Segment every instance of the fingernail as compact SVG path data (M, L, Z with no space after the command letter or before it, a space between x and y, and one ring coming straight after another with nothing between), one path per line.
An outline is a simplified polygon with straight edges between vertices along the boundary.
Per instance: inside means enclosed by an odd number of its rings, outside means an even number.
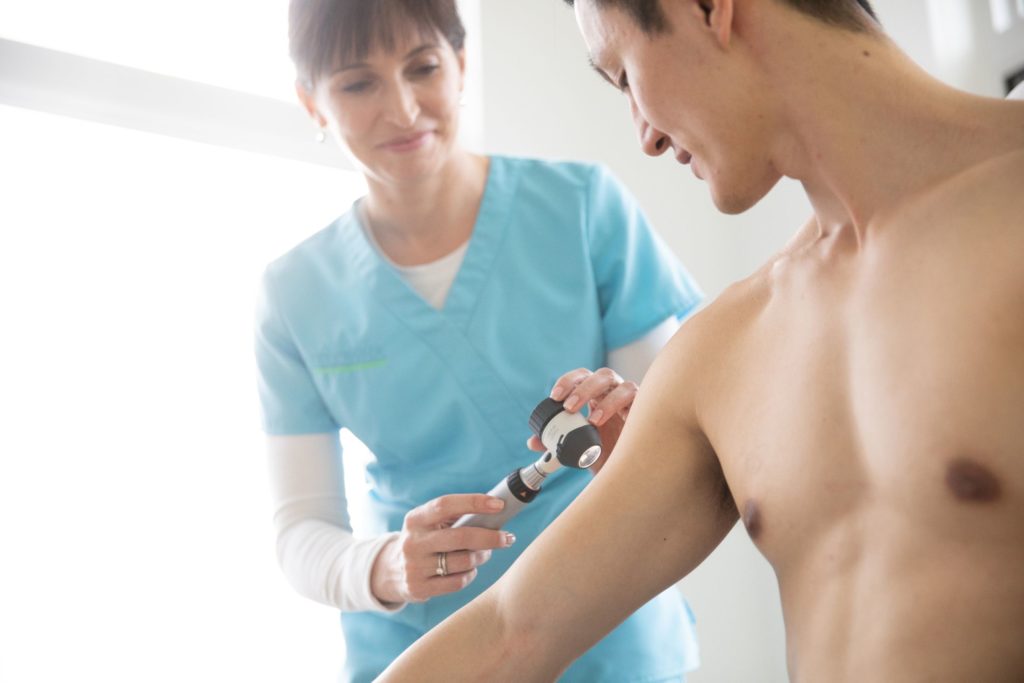
M589 417L589 421L594 424L598 424L603 416L603 411L599 410L595 410Z
M515 543L516 539L515 535L507 531L504 536L505 536L505 545L506 547L510 546Z
M478 553L477 564L482 564L488 561L491 557L492 551L490 550L485 550Z
M550 398L557 401L562 399L566 391L564 387L560 386L555 386L550 394Z
M505 505L504 500L496 498L491 498L485 501L485 507L491 510L501 510Z
M567 410L571 410L576 407L579 403L579 398L577 395L573 395L566 400L563 407Z

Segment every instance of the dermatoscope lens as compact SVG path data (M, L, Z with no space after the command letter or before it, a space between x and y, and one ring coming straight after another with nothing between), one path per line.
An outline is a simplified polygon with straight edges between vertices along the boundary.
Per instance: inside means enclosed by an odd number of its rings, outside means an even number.
M601 446L595 445L586 449L581 456L579 460L579 467L585 469L593 465L599 458L601 454Z

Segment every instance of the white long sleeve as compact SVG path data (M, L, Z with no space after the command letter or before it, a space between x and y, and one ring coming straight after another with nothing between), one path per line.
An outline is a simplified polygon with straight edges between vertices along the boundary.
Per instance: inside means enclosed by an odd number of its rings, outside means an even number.
M347 611L398 611L403 605L382 604L371 592L370 581L373 564L382 547L398 533L358 540L352 533L345 494L340 442L336 433L288 436L270 436L267 442L278 559L285 576L299 593L318 602Z
M624 379L640 383L658 353L678 329L681 324L673 315L653 328L638 340L617 349L609 350L607 358L608 367L615 371Z

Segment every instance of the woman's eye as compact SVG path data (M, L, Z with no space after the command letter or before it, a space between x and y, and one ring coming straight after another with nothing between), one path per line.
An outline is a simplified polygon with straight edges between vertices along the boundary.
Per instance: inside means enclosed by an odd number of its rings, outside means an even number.
M342 91L350 93L358 93L367 90L371 84L369 80L364 80L348 84L342 87Z

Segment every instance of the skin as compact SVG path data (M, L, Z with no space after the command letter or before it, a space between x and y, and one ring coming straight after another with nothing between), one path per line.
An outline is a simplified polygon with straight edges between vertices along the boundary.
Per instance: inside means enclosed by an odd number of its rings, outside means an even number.
M401 265L416 265L442 258L469 239L480 203L487 174L487 158L464 150L458 143L459 101L464 82L465 58L463 51L456 52L440 33L428 37L411 28L400 32L393 50L374 49L362 60L342 63L317 78L312 90L298 82L297 95L316 125L331 134L365 176L369 191L364 205L376 239L389 258Z
M549 681L631 612L698 566L739 519L777 574L786 625L789 673L792 681L1007 681L1024 679L1024 419L1024 274L1018 259L1024 251L1024 104L973 97L933 81L882 35L834 29L777 3L751 0L664 1L673 29L669 35L646 36L624 12L577 1L577 20L595 66L624 91L646 152L673 154L707 182L712 199L725 212L752 207L784 174L803 183L815 213L782 251L683 326L644 379L612 457L599 476L492 588L415 644L384 674L383 681L509 680ZM575 378L562 380L585 403L591 395Z

